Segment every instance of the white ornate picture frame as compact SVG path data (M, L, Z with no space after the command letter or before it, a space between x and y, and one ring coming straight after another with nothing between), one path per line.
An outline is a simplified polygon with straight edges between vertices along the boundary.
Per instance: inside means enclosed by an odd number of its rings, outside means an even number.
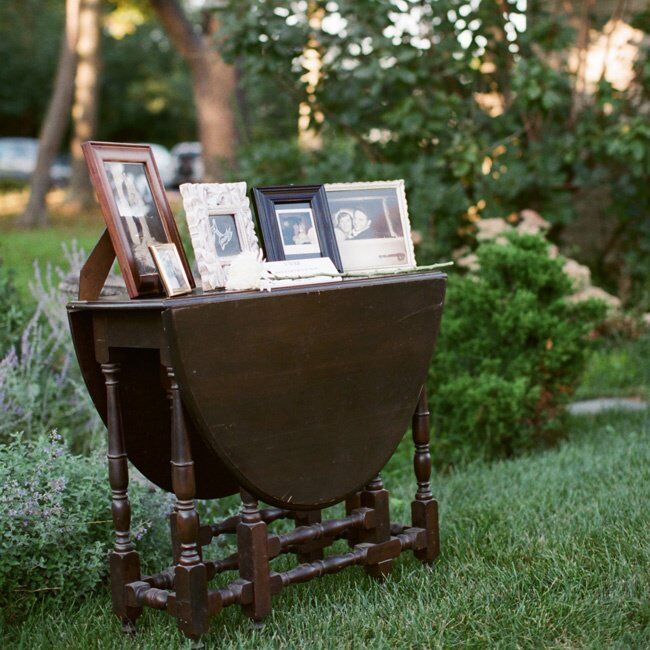
M226 286L227 269L234 257L241 252L250 251L258 255L260 250L256 234L245 182L235 183L188 183L180 186L188 226L203 290L210 290Z
M339 183L324 184L332 221L344 270L358 272L379 270L394 271L413 269L416 264L404 184L403 180Z

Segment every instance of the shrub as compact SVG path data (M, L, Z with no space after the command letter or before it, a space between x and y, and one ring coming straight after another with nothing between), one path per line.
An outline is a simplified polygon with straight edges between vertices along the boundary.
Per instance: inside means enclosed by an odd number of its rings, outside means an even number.
M572 291L569 280L562 270L562 260L549 258L546 240L538 236L510 233L504 243L484 243L476 250L481 269L476 273L450 278L438 347L429 375L430 402L434 429L433 446L436 462L444 465L479 457L487 459L512 455L555 440L562 432L563 408L573 393L584 366L589 344L587 336L604 313L604 304L594 301L572 304L564 300Z
M0 444L0 483L3 487L0 497L0 558L0 608L50 593L68 595L85 593L93 589L106 577L108 565L106 555L113 541L113 530L110 508L110 490L107 479L106 460L96 455L85 457L73 455L62 443L61 436L55 432L48 437L43 436L27 441L17 434L9 444ZM170 501L132 481L129 490L133 511L132 529L146 557L154 562L158 569L166 566L162 551L168 547L165 514L170 511Z

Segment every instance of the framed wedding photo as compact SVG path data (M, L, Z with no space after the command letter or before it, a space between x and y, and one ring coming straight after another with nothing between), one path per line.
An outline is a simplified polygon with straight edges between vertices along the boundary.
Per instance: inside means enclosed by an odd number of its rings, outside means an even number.
M336 237L344 271L399 270L416 268L416 263L403 180L325 184L331 221Z
M163 293L164 286L151 254L150 245L172 243L176 245L180 261L191 288L194 283L179 235L151 149L148 145L124 144L89 141L82 145L84 154L112 244L130 297L135 298L145 295L154 295Z
M203 289L210 290L225 286L227 269L234 258L241 252L250 251L257 255L260 250L256 234L245 182L236 183L214 183L182 184L180 188L191 240Z
M170 297L190 293L192 289L187 275L184 268L176 245L172 243L165 244L154 244L150 245L150 252L154 261L163 283L166 294Z
M283 186L257 187L252 189L268 260L273 261L329 257L338 271L343 270L327 203L324 185L312 185L294 186Z

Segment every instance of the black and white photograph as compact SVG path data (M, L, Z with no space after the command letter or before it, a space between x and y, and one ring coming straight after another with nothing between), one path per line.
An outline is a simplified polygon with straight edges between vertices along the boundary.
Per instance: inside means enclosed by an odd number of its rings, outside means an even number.
M151 245L149 250L153 261L162 279L165 290L168 296L175 296L191 292L191 287L183 266L175 244L171 243L169 244L155 244Z
M328 184L325 187L332 222L344 269L348 271L361 271L379 269L406 269L415 267L415 261L403 181L381 181L377 182Z
M276 206L276 217L281 234L286 259L307 255L315 257L321 257L321 251L312 211L309 204L291 204L282 206L281 204Z
M342 271L341 261L327 202L324 185L318 183L312 185L282 185L253 188L253 195L268 261L278 261L322 258L330 258L338 272Z
M139 273L147 274L156 272L149 250L149 246L155 243L163 243L168 240L148 182L144 163L105 162L104 166L108 177L110 188L116 203L124 231L128 235Z
M187 183L180 186L188 227L203 288L206 291L224 287L229 267L234 258L244 252L252 252L258 255L260 251L245 182L233 183Z
M232 257L242 252L242 248L239 236L237 230L236 217L234 213L218 214L211 213L209 217L210 228L214 239L214 245L218 255L222 257Z
M175 243L189 284L194 288L194 280L156 162L151 145L90 141L82 143L82 149L102 212L111 246L116 256L130 298L164 294L164 289L160 276L152 259L149 249L152 244Z

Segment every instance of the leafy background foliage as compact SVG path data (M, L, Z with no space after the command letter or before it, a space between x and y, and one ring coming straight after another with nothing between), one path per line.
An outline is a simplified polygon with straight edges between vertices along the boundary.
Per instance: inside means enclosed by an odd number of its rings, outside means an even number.
M623 93L603 79L591 98L579 97L565 55L577 37L566 15L550 11L549 3L531 2L523 15L524 3L512 1L469 3L464 0L310 2L311 16L322 12L322 20L309 22L304 3L248 1L233 3L223 12L226 53L234 60L244 60L245 77L262 89L273 83L280 94L292 95L294 105L308 100L300 57L305 43L312 37L322 57L322 78L316 89L313 115L323 114L311 124L323 134L325 146L316 152L299 152L291 132L296 122L253 120L259 126L252 146L244 152L242 168L252 183L395 178L406 178L412 220L424 236L421 261L447 256L454 247L473 242L478 218L505 217L526 208L535 209L553 224L552 237L560 243L565 227L578 217L577 199L587 192L608 188L599 208L618 223L608 251L598 251L589 260L601 285L616 290L631 279L634 288L622 297L648 305L648 276L650 243L647 206L650 202L646 180L650 171L650 133L647 116L649 63L644 50L636 63L636 81ZM502 113L493 116L480 108L477 98L490 93L503 99ZM644 27L641 15L634 24Z

